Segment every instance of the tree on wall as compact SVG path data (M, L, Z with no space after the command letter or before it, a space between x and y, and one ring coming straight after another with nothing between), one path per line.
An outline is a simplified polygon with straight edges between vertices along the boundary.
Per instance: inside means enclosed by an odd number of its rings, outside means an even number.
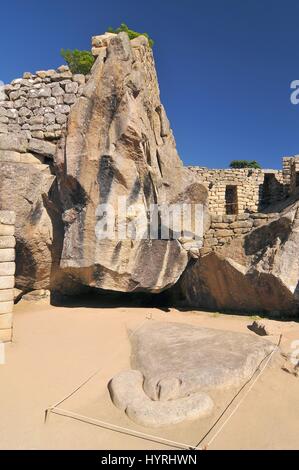
M252 161L248 160L232 160L230 164L230 168L237 169L247 168L260 169L262 168L260 164L257 161L253 160Z
M74 49L75 50L65 49L61 49L61 55L67 63L72 73L77 74L83 74L85 75L89 73L95 60L91 52L89 51Z

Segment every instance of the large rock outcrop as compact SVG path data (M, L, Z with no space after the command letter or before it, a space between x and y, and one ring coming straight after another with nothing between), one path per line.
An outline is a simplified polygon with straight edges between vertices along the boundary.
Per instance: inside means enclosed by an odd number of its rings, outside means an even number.
M159 92L152 52L144 36L131 41L125 33L119 35L109 34L95 38L97 59L90 78L72 74L66 65L54 70L27 73L2 89L0 105L0 162L1 166L0 209L16 211L16 286L24 292L36 289L52 289L68 293L77 291L81 285L121 291L142 290L156 292L174 284L186 267L189 257L198 255L198 247L189 235L183 239L153 239L97 240L95 231L101 216L97 211L99 204L110 204L118 216L117 197L124 196L129 207L125 224L147 215L151 203L206 203L207 195L205 188L189 177L178 156L169 123L159 97ZM56 144L62 134L58 153L53 166ZM59 182L60 198L56 192Z
M158 85L152 53L146 38L141 36L131 41L125 33L105 36L97 52L98 56L93 68L91 76L81 96L72 108L69 117L66 138L60 142L56 160L56 170L63 209L63 218L65 230L60 266L64 274L79 284L98 288L121 291L143 291L158 292L174 284L183 272L188 262L189 252L196 256L196 247L189 243L185 247L176 239L118 239L100 239L96 230L104 215L99 213L99 204L106 204L115 212L115 219L123 215L122 223L126 226L137 220L145 220L152 204L174 203L183 199L190 200L195 203L205 203L207 196L206 190L200 184L194 183L186 173L177 152L174 140L165 111L160 101ZM120 196L124 198L128 209L125 217L118 205ZM146 222L141 229L146 231Z
M294 202L281 211L275 220L253 230L248 234L227 244L213 252L203 256L186 270L176 287L182 296L183 302L191 306L216 310L225 310L279 314L284 315L298 315L299 309L299 202Z

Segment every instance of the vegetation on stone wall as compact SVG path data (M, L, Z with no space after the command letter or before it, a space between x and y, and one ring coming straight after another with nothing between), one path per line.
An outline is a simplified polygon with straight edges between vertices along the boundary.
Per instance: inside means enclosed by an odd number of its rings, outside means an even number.
M230 168L236 169L247 168L261 169L261 166L257 161L253 160L252 161L248 160L232 160L230 164Z
M108 28L108 32L119 34L117 33L122 32L126 32L131 40L141 35L145 36L148 39L150 47L153 47L154 43L153 39L147 34L149 33L143 33L137 32L133 30L128 28L128 27L125 23L121 23L120 27L119 27L115 29L111 27Z
M61 49L61 56L64 58L73 74L82 74L87 75L90 71L95 60L91 52L89 51L74 49L75 50L65 49Z

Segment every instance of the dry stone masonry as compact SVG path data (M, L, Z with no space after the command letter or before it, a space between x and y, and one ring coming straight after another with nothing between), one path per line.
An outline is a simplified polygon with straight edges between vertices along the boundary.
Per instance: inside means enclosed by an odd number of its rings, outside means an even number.
M10 211L0 211L0 341L4 342L12 340L12 314L14 301L15 263L15 240L14 236L15 216L14 212Z
M213 251L227 243L230 243L234 238L243 237L254 229L263 225L264 225L270 221L277 219L279 215L276 213L245 213L237 215L211 215L211 225L209 230L204 234L204 248L201 250L202 254Z
M11 135L19 135L29 140L33 138L50 141L57 141L61 136L63 131L66 127L67 117L70 111L70 107L82 93L87 78L81 74L72 74L67 66L63 65L56 70L38 71L34 74L28 73L24 73L23 78L16 79L4 87L4 100L0 101L0 134Z
M283 171L277 170L243 169L210 169L198 167L189 167L190 171L195 174L199 182L203 183L209 190L209 209L211 213L216 215L235 214L247 212L257 212L271 204L283 199L286 193L284 188Z

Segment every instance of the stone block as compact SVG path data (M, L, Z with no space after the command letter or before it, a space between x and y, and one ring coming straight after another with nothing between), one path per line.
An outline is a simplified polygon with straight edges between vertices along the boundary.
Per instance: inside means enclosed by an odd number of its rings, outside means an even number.
M14 288L15 279L14 276L0 276L0 289L9 289Z
M91 51L93 56L96 57L100 55L101 54L106 52L106 47L92 47Z
M37 97L40 98L47 98L51 96L51 90L48 86L44 86L42 87L38 90Z
M55 114L68 114L70 111L70 106L65 104L64 105L62 104L58 104L60 105L56 105L54 109L55 110Z
M15 273L15 262L10 261L5 262L1 262L1 258L0 261L0 276L13 276Z
M15 237L13 236L0 236L0 249L7 248L14 248L16 243L15 241Z
M229 227L229 224L225 223L220 223L220 222L218 223L212 223L211 227L214 229L225 229Z
M86 80L85 77L85 75L81 74L75 74L73 77L73 81L77 83L79 84L77 85L84 85Z
M57 114L56 115L56 121L58 124L62 124L66 123L67 119L67 116L64 114L59 113Z
M56 84L52 89L52 93L51 93L53 97L63 96L64 95L64 91L62 87L58 84Z
M204 242L204 248L206 247L210 247L214 246L218 244L218 242L217 238L208 238L210 239L205 239Z
M5 135L0 135L0 150L8 150L23 153L27 151L28 142L25 138L14 135L9 134L11 135L3 134Z
M230 222L234 222L236 219L236 215L223 215L223 222L230 223Z
M62 73L67 72L71 69L69 69L69 66L68 66L64 64L60 66L57 69L56 68L57 72Z
M44 157L42 156L36 156L30 153L24 153L26 154L21 154L20 163L31 164L40 164L44 163Z
M244 220L242 221L237 221L230 224L230 227L234 229L237 228L251 228L253 224L252 220Z
M29 108L25 107L21 107L19 110L19 116L21 117L30 118L32 116L32 112Z
M71 81L65 85L65 90L67 94L76 94L78 90L79 85L78 84L76 81Z
M56 146L55 144L37 139L31 139L28 144L28 148L31 152L50 157L54 157L56 150Z
M20 161L20 156L21 154L17 152L6 150L0 150L0 161L3 162L8 162L19 163Z
M10 288L12 289L0 289L0 302L9 302L14 300L14 289Z
M11 211L3 210L1 211L0 212L0 224L10 225L14 225L16 220L16 216L14 211Z
M66 93L64 96L64 103L68 105L74 104L76 101L76 95L72 93Z
M4 249L0 249L0 263L3 262L10 262L15 260L15 252L14 248L8 248Z
M12 312L14 303L13 300L12 301L0 302L0 315L3 314L7 313L11 313Z
M251 213L251 218L254 219L266 219L268 218L268 214L260 213L253 213L252 215Z
M232 230L224 229L218 229L220 230L216 230L215 235L218 239L219 236L219 238L228 237L233 235L233 231Z
M111 39L117 35L114 33L107 32L106 34L94 36L92 38L92 47L96 48L107 47Z
M240 221L248 220L250 218L250 214L248 213L245 213L237 215L237 220Z
M14 235L15 229L13 225L6 225L0 224L0 237L3 236L12 236Z
M223 221L223 217L222 215L218 215L212 214L211 219L211 221L217 223L221 223Z

